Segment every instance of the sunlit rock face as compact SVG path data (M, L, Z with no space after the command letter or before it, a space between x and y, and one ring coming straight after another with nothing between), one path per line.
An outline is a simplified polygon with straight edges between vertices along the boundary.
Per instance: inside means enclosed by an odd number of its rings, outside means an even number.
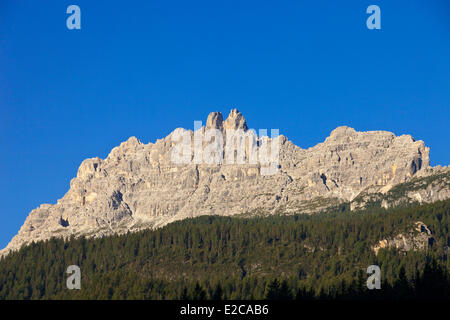
M374 246L372 248L375 254L377 255L380 249L389 249L394 248L400 250L398 251L407 252L412 250L416 251L421 250L427 250L434 243L434 239L432 235L432 231L421 221L417 221L414 225L409 231L404 233L400 233L391 238L381 240Z
M396 136L392 133L384 131L359 132L349 127L337 127L324 142L308 149L303 149L295 145L284 136L279 136L279 160L276 173L271 175L261 175L262 164L227 164L210 164L200 163L178 164L173 162L171 156L174 145L173 132L168 136L153 143L143 144L134 136L113 149L106 159L95 158L84 160L80 166L76 177L72 179L68 192L54 205L44 204L31 212L18 233L3 252L4 254L31 242L57 237L82 236L95 237L159 227L180 219L202 215L228 215L265 213L270 214L279 212L288 213L298 212L311 213L346 202L352 202L360 193L381 194L388 192L393 186L409 181L415 177L425 177L444 172L448 175L448 168L431 168L429 164L429 148L421 141L416 141L409 135ZM221 112L214 112L209 115L202 131L213 128L225 133L230 129L250 132L244 116L234 108L224 122ZM423 203L449 197L448 184L444 183L440 188L435 188L432 193L417 189L409 196L413 199L419 197ZM245 148L245 158L250 157L248 144ZM365 202L361 200L355 208L363 207ZM261 144L261 139L257 138L257 144ZM193 138L194 132L188 131Z

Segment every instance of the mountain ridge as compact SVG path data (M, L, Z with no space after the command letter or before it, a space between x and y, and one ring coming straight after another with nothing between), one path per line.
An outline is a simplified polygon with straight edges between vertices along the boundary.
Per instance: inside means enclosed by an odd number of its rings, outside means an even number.
M269 138L258 136L248 128L246 120L237 109L233 109L224 122L221 112L211 112L205 125L192 131L179 128L154 143L143 144L134 136L112 149L104 160L97 157L84 160L79 167L76 177L71 180L68 192L55 204L44 204L32 211L17 234L0 254L5 254L33 241L45 240L54 237L86 236L96 237L160 227L177 220L202 215L233 215L255 211L292 213L297 212L312 213L344 203L351 203L351 209L363 208L367 203L379 201L382 206L387 207L405 202L430 202L450 198L449 167L430 167L429 148L420 140L415 140L409 135L396 136L389 131L373 131L359 132L347 126L340 126L333 130L325 141L306 149L302 149L283 136ZM173 163L173 150L176 144L174 137L180 133L194 140L196 133L204 134L209 130L216 130L227 136L228 129L241 130L252 137L258 146L265 142L272 147L275 142L279 143L276 174L262 175L265 163L251 163L251 144L246 144L243 153L245 164L211 163L195 163L195 153L188 164ZM436 184L426 184L410 193L403 194L400 200L385 202L381 198L396 186L423 178L441 176Z

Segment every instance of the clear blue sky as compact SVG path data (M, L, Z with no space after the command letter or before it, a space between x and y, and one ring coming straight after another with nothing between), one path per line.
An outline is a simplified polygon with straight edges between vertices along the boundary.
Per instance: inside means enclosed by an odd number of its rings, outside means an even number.
M407 133L431 146L431 164L449 165L450 67L450 4L448 0L390 1L311 1L232 1L152 1L100 1L70 0L44 1L0 0L0 247L4 247L21 226L30 210L42 203L54 203L63 196L83 159L96 156L105 157L113 147L133 135L146 143L165 136L178 126L192 129L194 120L205 120L208 112L219 110L226 114L232 106L244 113L251 128L276 128L302 148L309 147L324 140L336 126L347 125L359 130L388 130L398 134ZM81 7L82 30L66 29L66 7L75 3ZM381 30L367 30L365 10L372 3L381 7Z

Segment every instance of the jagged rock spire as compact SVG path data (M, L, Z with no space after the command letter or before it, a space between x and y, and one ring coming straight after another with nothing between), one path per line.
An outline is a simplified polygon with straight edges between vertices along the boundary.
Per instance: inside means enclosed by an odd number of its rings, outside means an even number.
M224 130L225 129L232 129L236 130L239 129L243 129L244 131L248 130L248 129L245 118L243 116L237 109L232 109L228 117L225 121L223 125Z
M235 130L239 129L243 129L244 131L248 130L245 118L243 116L237 109L232 109L229 114L228 118L224 122L221 112L211 112L208 116L206 123L206 129L217 129L222 130L233 129Z
M206 124L206 129L218 129L222 130L223 128L223 118L221 112L211 112L208 116Z

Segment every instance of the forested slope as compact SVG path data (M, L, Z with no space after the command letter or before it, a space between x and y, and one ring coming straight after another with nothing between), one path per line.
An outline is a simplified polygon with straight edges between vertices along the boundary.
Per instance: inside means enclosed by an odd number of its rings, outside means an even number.
M374 208L358 212L332 212L313 215L283 215L250 218L207 216L175 222L160 229L96 239L54 239L29 245L0 259L0 299L262 299L267 298L298 299L429 298L449 299L450 283L449 275L450 265L447 255L450 239L450 200L425 205L391 209ZM372 247L381 240L411 229L416 221L424 222L432 232L433 241L427 249L404 252L391 248L381 249L376 256ZM70 265L79 265L82 273L81 290L67 290L65 269ZM366 268L373 264L381 267L382 289L369 291L366 287Z

